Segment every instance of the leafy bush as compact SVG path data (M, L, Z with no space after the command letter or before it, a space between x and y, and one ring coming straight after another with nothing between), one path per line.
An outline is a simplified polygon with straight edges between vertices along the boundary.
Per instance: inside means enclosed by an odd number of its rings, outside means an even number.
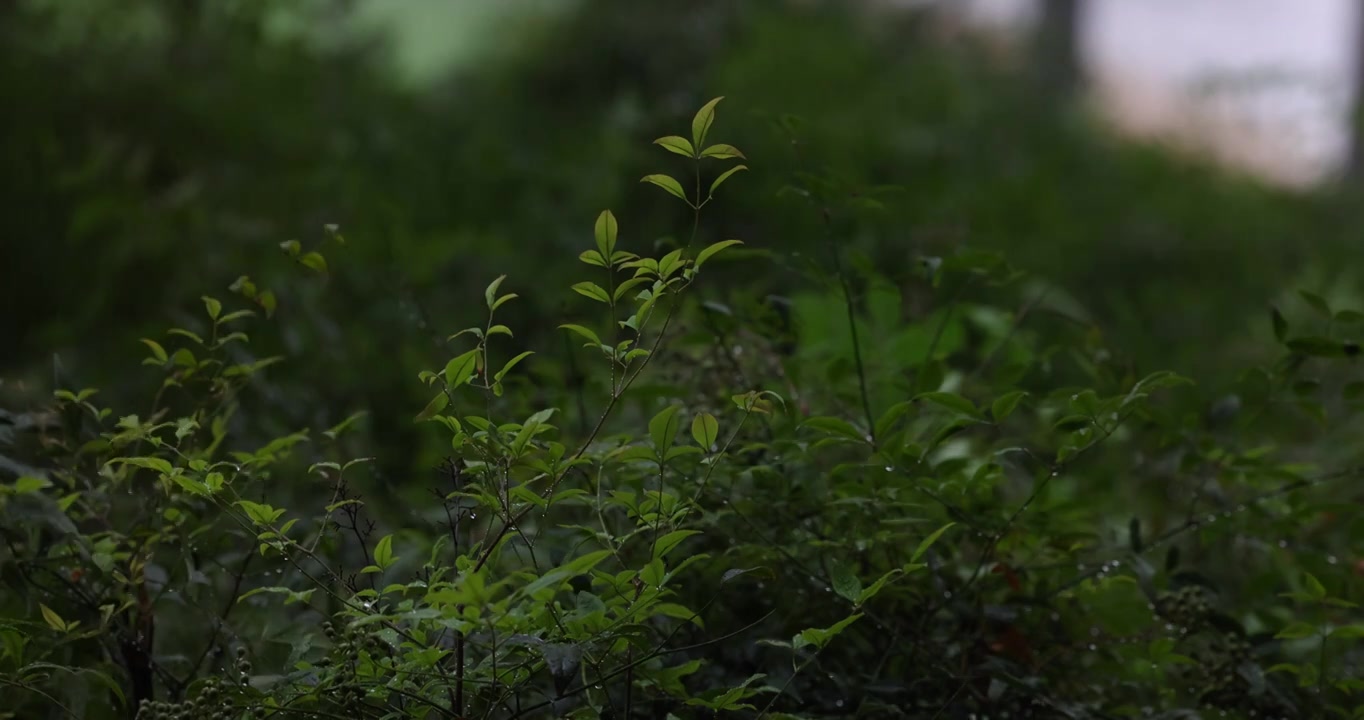
M276 289L239 277L230 297L204 296L194 322L140 342L159 377L149 404L132 411L102 407L95 389L55 388L51 406L5 413L0 431L6 480L0 488L2 705L13 716L462 718L467 717L1196 717L1197 707L1234 717L1360 717L1361 589L1358 450L1349 443L1364 394L1356 363L1362 315L1303 293L1306 319L1272 314L1283 357L1271 367L1248 369L1222 399L1169 372L1141 373L1113 352L1058 289L1028 278L995 254L966 248L920 259L915 276L888 279L850 241L879 196L820 175L797 174L782 196L811 205L824 239L804 290L787 299L699 283L723 263L735 279L768 259L715 231L708 209L745 177L744 152L711 136L718 98L696 113L689 132L655 141L682 168L642 178L689 216L680 242L653 255L611 210L597 216L572 297L586 310L560 330L573 342L562 368L524 348L505 316L531 282L498 277L483 292L484 323L451 334L455 351L415 379L431 398L415 419L449 448L427 496L404 520L376 515L358 483L390 447L354 441L365 416L331 417L314 429L278 432L270 395L267 318L289 329ZM353 247L331 226L318 246L281 245L310 275Z

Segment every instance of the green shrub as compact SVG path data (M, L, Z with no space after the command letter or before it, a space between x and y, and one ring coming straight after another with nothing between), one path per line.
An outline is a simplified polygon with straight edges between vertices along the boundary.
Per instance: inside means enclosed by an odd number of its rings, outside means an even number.
M645 253L630 223L604 210L583 248L568 350L531 354L503 318L533 279L496 278L482 294L483 323L451 334L452 350L414 380L431 398L414 418L450 450L432 479L368 477L368 481L430 486L427 502L380 514L358 488L389 447L353 440L364 415L328 418L314 429L273 432L300 409L272 407L267 319L289 328L275 290L240 277L227 297L205 296L194 322L140 342L159 378L149 405L131 411L102 407L94 389L55 388L52 404L1 417L0 554L0 705L13 716L460 718L465 717L1190 717L1202 707L1229 717L1360 717L1360 590L1357 449L1348 445L1364 395L1356 363L1361 316L1304 293L1305 323L1272 316L1282 361L1246 372L1222 399L1169 372L1141 373L1120 358L1060 290L1027 278L997 255L968 248L919 259L917 275L890 280L849 241L879 197L821 176L798 174L783 196L810 203L824 239L803 291L786 300L698 282L726 262L733 280L765 261L708 221L710 203L744 178L744 153L711 133L718 98L699 110L688 131L655 141L680 168L642 178L690 216L676 246ZM282 244L301 272L315 276L352 246L331 226L319 245ZM330 351L308 346L302 363Z

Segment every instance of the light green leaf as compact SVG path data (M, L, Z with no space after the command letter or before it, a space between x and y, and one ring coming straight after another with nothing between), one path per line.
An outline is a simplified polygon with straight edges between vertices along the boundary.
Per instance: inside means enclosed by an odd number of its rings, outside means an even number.
M678 413L681 409L681 405L669 405L653 417L649 423L650 436L656 451L662 454L672 444L677 433L680 428L680 422L677 418Z
M658 186L676 197L690 204L682 187L678 181L668 175L662 174L652 174L642 177L641 182L647 182Z
M495 375L495 380L500 382L513 367L525 358L533 354L533 351L524 351L507 362Z
M699 253L695 262L695 268L699 270L706 261L714 255L731 246L743 244L742 240L733 239L729 239L712 244Z
M492 311L497 298L496 294L501 284L505 279L507 275L501 275L492 281L485 289L485 302L487 307Z
M579 257L580 261L590 265L598 266L604 268L609 266L599 250L586 250L581 253Z
M441 391L436 394L420 413L415 416L414 420L418 422L429 420L437 416L448 404L449 398L445 391Z
M720 96L711 100L701 107L695 115L692 122L692 134L694 147L703 147L706 136L714 121L715 107L724 97Z
M444 371L447 385L452 388L460 387L468 382L475 374L479 352L476 348L466 352L449 361Z
M616 218L610 210L604 210L599 215L595 224L594 231L597 248L603 259L612 257L618 234L618 224Z
M374 562L382 569L386 569L394 564L397 559L393 554L392 546L393 538L391 534L385 536L378 541L374 550Z
M659 145L671 152L687 157L695 157L695 151L692 143L685 138L678 136L666 136L655 140L654 143Z
M726 144L715 144L704 149L699 157L706 158L724 159L741 158L746 159L745 155L737 148L732 145Z
M145 344L150 350L157 361L163 364L167 362L168 356L164 348L158 343L150 339L142 338L141 342Z
M691 428L692 436L700 446L708 452L715 444L718 434L718 422L714 416L708 413L700 413L694 417Z
M558 327L569 330L583 337L595 345L600 345L602 344L595 332L583 326L574 324L563 324Z
M202 296L201 299L205 306L207 313L211 319L216 321L220 316L222 308L221 302L214 298L207 296Z
M67 631L67 623L60 615L44 604L39 603L40 611L46 623L54 630L61 632Z
M955 522L950 522L935 531L923 540L913 554L909 563L917 562L937 541L948 529L955 525Z
M298 261L304 266L321 273L326 273L328 268L325 258L319 252L309 252L302 256Z
M611 297L606 290L594 283L585 281L574 284L571 289L580 294L594 300L607 304L611 304Z
M692 530L676 530L658 538L654 545L652 556L653 559L663 558L679 544L689 537L700 534L700 531Z
M717 188L722 184L731 176L738 172L749 169L744 165L738 165L731 168L720 175L713 181L710 187L708 195L712 197Z

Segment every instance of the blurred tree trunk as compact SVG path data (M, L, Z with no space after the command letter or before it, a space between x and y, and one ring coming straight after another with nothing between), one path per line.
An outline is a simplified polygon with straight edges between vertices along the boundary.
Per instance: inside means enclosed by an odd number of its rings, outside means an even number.
M1041 5L1038 23L1034 39L1036 68L1044 91L1055 98L1066 100L1073 98L1081 88L1083 77L1080 55L1080 33L1084 0L1040 0Z
M1350 144L1348 162L1346 169L1346 180L1351 185L1357 187L1364 185L1364 3L1356 4L1355 33L1353 39L1353 68L1350 122Z

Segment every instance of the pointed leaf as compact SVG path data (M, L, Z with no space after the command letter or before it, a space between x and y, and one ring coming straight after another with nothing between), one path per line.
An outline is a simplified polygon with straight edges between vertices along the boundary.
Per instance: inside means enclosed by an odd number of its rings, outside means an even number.
M726 144L717 144L708 147L701 153L700 157L705 158L725 159L738 158L746 159L745 155L737 148L732 145Z
M571 289L580 294L589 298L603 303L610 304L611 298L607 291L596 284L589 281L573 284Z
M956 524L952 522L949 522L932 533L921 542L915 551L911 558L910 563L917 562L946 531Z
M485 289L485 300L487 307L491 310L495 304L497 296L496 294L500 285L505 279L507 275L501 275L491 282Z
M695 115L692 122L692 137L694 146L699 147L703 146L707 134L714 121L715 107L724 97L720 96L711 100L701 107Z
M460 387L469 381L475 374L479 355L479 351L475 349L466 352L450 360L445 369L444 373L447 385L452 388Z
M706 248L699 253L694 264L696 269L700 269L707 260L716 254L729 247L736 245L743 244L741 240L731 239L718 242L711 245Z
M610 258L614 251L618 234L618 224L616 218L610 210L604 210L599 214L594 227L595 238L598 251L603 258Z
M511 369L523 359L533 354L533 351L524 351L507 362L495 375L494 380L500 382Z
M687 157L695 157L695 151L691 142L680 136L667 136L655 140L654 143L659 145L671 152Z
M681 405L669 405L653 417L649 423L650 437L656 450L661 454L671 445L680 427L680 422L677 418L677 414L681 409Z
M647 182L658 186L676 197L688 202L685 192L679 182L670 176L663 174L651 174L642 178L640 182Z
M1012 414L1022 399L1029 394L1024 391L1013 391L998 398L992 403L991 410L991 414L996 422L1000 422Z
M709 191L709 195L712 196L719 186L727 180L731 176L738 172L743 171L748 169L746 165L738 165L731 168L720 175L712 182Z
M574 324L563 324L558 327L569 330L581 336L596 345L602 344L596 333L589 329L583 326Z

